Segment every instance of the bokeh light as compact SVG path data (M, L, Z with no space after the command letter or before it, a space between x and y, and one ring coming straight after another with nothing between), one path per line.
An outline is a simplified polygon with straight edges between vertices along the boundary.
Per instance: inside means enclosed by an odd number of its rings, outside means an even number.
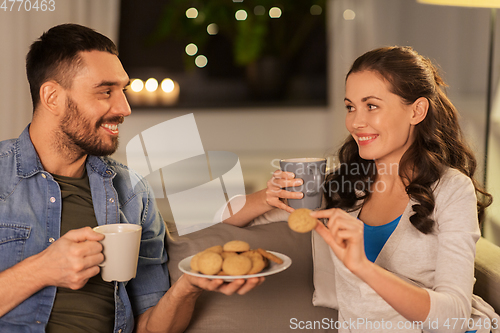
M246 11L241 9L242 10L238 10L235 14L235 16L236 20L242 21L240 20L246 20L248 16L248 15Z
M264 15L265 15L266 11L265 12L265 7L261 5L258 5L254 7L254 14L259 16Z
M142 80L138 79L133 79L130 85L130 87L133 92L141 92L144 87L144 82Z
M350 9L346 9L348 10L345 10L343 14L343 18L346 20L354 20L356 15L354 11Z
M269 11L269 14L270 18L280 18L282 14L282 12L280 8L276 7L272 7Z
M158 81L154 78L149 78L146 82L145 86L147 91L152 92L156 91L158 87Z
M321 15L322 13L322 7L318 5L312 5L310 9L311 16L312 15Z
M207 33L210 35L217 35L219 28L217 24L213 23L207 26Z
M208 59L204 56L202 55L200 55L196 57L195 62L196 66L200 68L201 68L205 67L208 63Z
M198 10L196 8L192 7L186 10L186 16L187 18L194 19L198 17Z
M189 56L193 56L198 52L198 48L196 44L192 43L190 43L185 47L185 51Z
M163 80L161 84L161 87L164 92L169 93L173 91L175 87L174 81L172 79L168 78L167 78Z

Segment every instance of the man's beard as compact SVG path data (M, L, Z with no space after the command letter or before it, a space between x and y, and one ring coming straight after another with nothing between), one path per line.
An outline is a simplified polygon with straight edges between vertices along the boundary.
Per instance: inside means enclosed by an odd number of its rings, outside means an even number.
M111 144L106 144L99 134L100 125L107 122L122 123L124 118L123 116L119 116L106 119L102 117L97 121L95 125L91 124L90 120L86 119L82 113L78 109L77 104L68 96L66 104L66 113L64 117L61 121L60 129L63 134L61 144L78 154L84 154L98 156L105 156L113 154L118 149L118 136L111 136Z

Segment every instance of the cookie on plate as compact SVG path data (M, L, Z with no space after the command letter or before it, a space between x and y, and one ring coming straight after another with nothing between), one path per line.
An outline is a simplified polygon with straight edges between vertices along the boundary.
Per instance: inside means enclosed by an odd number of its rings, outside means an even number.
M223 252L223 249L221 245L217 245L210 247L204 250L205 251L209 251L214 252L220 254Z
M263 249L259 248L258 250L257 248L258 253L259 253L264 257L278 264L282 264L283 262L283 260L282 259L267 251Z
M248 273L252 268L252 263L251 259L245 256L236 255L234 256L230 256L226 258L223 262L222 266L222 270L229 275L233 276L240 275L244 275Z
M223 249L224 251L231 252L244 252L250 250L250 245L246 242L238 240L232 240L234 241L230 241L224 244Z
M256 274L260 272L266 267L267 263L267 259L264 258L261 254L256 251L252 250L253 251L248 251L241 254L242 256L246 256L250 258L252 262L252 267L248 274Z
M190 266L193 271L198 272L199 272L198 262L199 256L204 252L200 252L193 256L190 262Z
M225 252L225 251L221 253L222 258L225 259L230 256L237 255L239 254L235 252Z
M311 210L304 208L300 208L291 213L288 219L288 224L290 228L294 231L301 233L305 233L310 231L314 229L318 221L315 217L310 216Z
M197 261L197 265L200 272L207 275L214 275L220 272L222 266L223 260L221 256L217 253L209 251L204 251L199 256Z

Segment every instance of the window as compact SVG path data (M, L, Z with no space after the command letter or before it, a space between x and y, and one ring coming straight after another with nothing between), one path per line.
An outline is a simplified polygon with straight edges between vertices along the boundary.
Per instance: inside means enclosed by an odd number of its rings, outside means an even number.
M327 50L325 16L325 0L283 0L279 1L261 0L212 0L208 1L164 0L150 0L143 2L128 0L122 0L119 42L120 58L130 77L140 79L144 82L151 77L158 82L150 81L150 89L157 88L149 93L145 88L130 99L131 105L200 108L323 105L327 104ZM171 79L164 82L165 91L160 90L163 79ZM142 85L137 81L138 90Z

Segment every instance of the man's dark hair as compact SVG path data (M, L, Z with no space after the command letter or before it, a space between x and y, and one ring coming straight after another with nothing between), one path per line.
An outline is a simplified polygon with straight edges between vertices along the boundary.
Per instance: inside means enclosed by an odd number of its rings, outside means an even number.
M113 54L118 56L118 51L116 45L107 37L87 27L75 24L63 24L53 27L42 35L40 38L32 44L26 58L26 65L27 77L29 82L34 111L40 101L40 96L39 94L41 85L49 80L53 80L66 89L70 88L75 74L82 63L80 52L91 51L101 51Z

